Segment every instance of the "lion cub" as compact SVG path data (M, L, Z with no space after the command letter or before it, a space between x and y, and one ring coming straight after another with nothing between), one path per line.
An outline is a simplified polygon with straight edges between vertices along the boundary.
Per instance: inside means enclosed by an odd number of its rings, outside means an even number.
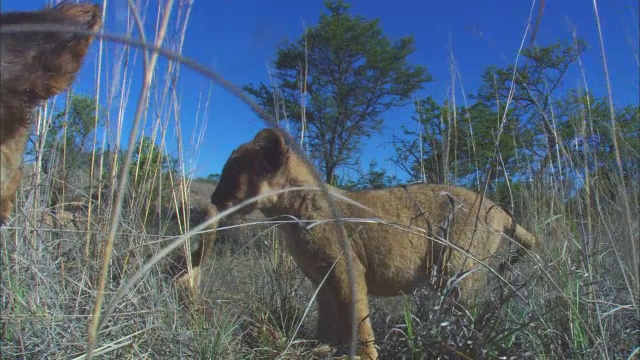
M299 189L267 196L240 210L243 215L259 208L267 217L292 216L301 221L282 226L289 251L304 274L317 286L326 278L318 294L318 309L317 337L321 341L334 344L348 344L351 340L351 293L347 271L346 256L351 256L355 279L355 290L358 354L364 358L377 358L373 332L368 316L368 295L391 296L410 291L418 286L431 283L438 287L445 285L447 277L470 270L459 284L463 301L471 298L483 285L487 270L481 263L487 262L498 249L504 234L510 234L520 246L528 250L536 245L536 238L514 222L506 212L491 201L462 187L420 184L380 190L349 192L330 187L331 191L365 206L363 207L334 196L345 223L351 246L350 253L344 255L339 228L333 220L309 224L308 220L324 220L333 218L326 200L320 191L313 189ZM251 141L242 145L234 151L224 166L219 183L211 197L211 202L221 211L250 198L277 190L299 187L317 187L311 172L299 156L287 146L286 134L283 130L263 129Z
M39 103L61 92L72 83L94 37L70 32L3 32L0 37L0 72L1 76L0 89L0 226L7 221L13 205L13 200L22 177L22 160L31 124L30 119L34 110ZM101 26L100 7L90 4L72 4L64 3L55 7L34 12L13 12L0 14L0 26L12 25L47 24L74 26L83 31L97 31Z

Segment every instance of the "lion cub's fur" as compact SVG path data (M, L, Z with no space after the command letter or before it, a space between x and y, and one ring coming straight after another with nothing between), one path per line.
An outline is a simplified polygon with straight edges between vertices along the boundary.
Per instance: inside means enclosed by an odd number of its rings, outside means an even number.
M347 219L345 224L351 244L350 256L353 261L356 286L356 320L359 325L357 332L359 344L358 354L364 357L377 358L377 352L374 346L374 335L368 317L368 294L390 296L410 291L419 285L431 283L437 287L446 284L447 276L471 270L460 284L463 300L471 298L482 286L486 271L480 263L487 261L497 252L504 234L510 234L523 248L530 249L536 245L536 238L514 222L506 212L488 199L461 187L437 185L415 184L409 186L367 191L349 192L331 188L332 191L364 205L367 209L335 197L342 216ZM317 286L327 277L318 294L319 313L317 335L322 342L347 344L350 340L351 316L350 312L351 296L347 272L347 267L339 232L335 222L324 222L311 226L307 221L283 226L288 249L302 271ZM286 144L286 133L280 130L264 129L258 133L252 141L242 145L234 151L224 166L219 183L211 198L212 203L221 211L252 197L287 188L316 186L311 171ZM268 217L290 215L302 221L332 219L326 200L318 190L296 190L266 197L243 209L244 214L259 208ZM356 218L371 219L367 222L349 221ZM441 245L443 240L451 243L455 248Z
M60 32L35 32L13 32L2 33L0 37L0 220L0 226L8 219L16 192L22 178L22 159L29 133L30 119L35 108L39 103L61 92L72 83L93 38L84 34ZM0 26L28 24L51 24L76 26L83 30L95 31L101 26L100 7L89 4L68 4L64 3L56 7L34 12L16 12L0 14Z

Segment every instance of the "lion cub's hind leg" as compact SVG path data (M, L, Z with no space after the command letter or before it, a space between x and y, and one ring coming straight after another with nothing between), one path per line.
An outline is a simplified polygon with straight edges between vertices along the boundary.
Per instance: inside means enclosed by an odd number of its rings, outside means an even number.
M467 310L477 304L479 300L478 296L482 293L482 285L487 283L487 270L480 265L466 271L457 274L449 280L447 284L448 290L457 304L463 307Z

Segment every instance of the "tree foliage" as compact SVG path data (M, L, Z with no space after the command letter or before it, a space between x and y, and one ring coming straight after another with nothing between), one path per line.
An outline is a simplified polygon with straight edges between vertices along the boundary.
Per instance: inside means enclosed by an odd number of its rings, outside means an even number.
M43 154L43 162L45 171L50 171L54 167L59 167L63 165L65 169L79 168L88 165L91 151L90 147L93 133L96 127L95 114L95 99L85 95L71 94L68 99L68 106L54 114L50 126L47 131L44 147L46 150ZM102 115L99 111L98 124L100 126L102 119Z
M482 102L477 102L468 108L460 107L456 108L457 118L453 114L452 105L446 101L440 106L431 96L416 102L416 110L414 118L418 124L418 130L411 130L403 127L403 135L394 137L394 144L396 155L393 161L408 174L411 180L438 183L452 182L472 186L488 175L489 166L493 161L497 143L499 162L493 176L515 166L516 149L512 141L497 141L497 133L502 130L502 136L514 136L518 128L518 120L512 119L500 130L501 117L499 113L491 109Z
M382 189L393 186L398 184L399 180L395 175L389 175L385 169L379 169L376 161L372 159L367 170L358 172L358 176L355 178L348 178L342 179L338 176L336 182L338 187L352 191L365 190Z
M558 133L563 141L562 162L569 164L577 162L581 165L576 168L582 172L581 176L585 176L587 171L594 177L607 177L617 173L617 168L614 145L611 128L611 114L607 99L603 97L597 98L588 93L579 93L572 91L567 96L556 103L558 118ZM638 168L640 161L640 106L634 105L629 105L614 109L614 116L616 120L618 142L624 173L629 181L637 180L640 175ZM576 166L566 166L571 169Z
M147 191L153 192L167 180L177 171L178 163L177 159L169 155L157 144L150 138L142 136L137 142L136 146L131 164L131 176L133 180L135 188L139 190L143 189Z
M584 50L584 42L578 41L570 45L555 44L523 51L526 63L517 67L489 67L484 74L482 83L471 106L454 108L448 101L440 103L429 97L416 102L415 118L418 127L404 128L402 135L394 137L396 154L392 160L409 175L410 179L438 183L452 182L484 190L485 184L496 199L505 202L522 188L521 184L529 179L546 183L546 179L554 179L549 184L560 186L569 194L576 194L584 185L587 179L596 178L601 180L618 175L617 161L611 126L611 110L606 98L598 98L588 93L562 88L563 77ZM629 183L640 177L637 165L640 160L640 108L636 105L613 108L618 143L625 181ZM617 184L620 179L608 179L608 184Z
M348 13L349 5L343 1L325 1L327 13L321 15L317 25L306 30L302 37L279 48L273 65L275 84L246 85L245 90L256 98L259 103L271 112L292 121L305 135L311 152L324 174L327 182L334 184L336 167L347 165L354 165L357 160L356 155L361 148L361 140L379 132L382 126L384 113L390 109L406 104L413 94L432 78L424 67L411 65L407 59L415 50L413 37L402 37L394 42L383 33L378 19L368 20Z
M213 174L209 174L205 179L208 181L216 184L219 183L221 174L219 173L211 173Z
M494 66L488 67L482 77L482 84L476 98L494 110L501 112L508 104L514 115L520 122L521 135L526 139L533 142L522 147L531 151L531 158L538 163L540 173L544 172L551 161L553 154L557 149L558 141L553 108L555 98L562 87L564 78L571 65L575 63L586 48L586 43L580 39L572 43L568 44L559 41L547 46L527 48L522 51L523 60L522 65L499 68Z

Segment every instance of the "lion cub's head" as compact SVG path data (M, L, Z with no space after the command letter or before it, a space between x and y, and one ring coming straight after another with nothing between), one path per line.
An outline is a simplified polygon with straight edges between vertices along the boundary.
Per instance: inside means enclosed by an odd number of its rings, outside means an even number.
M65 32L33 32L12 32L2 33L0 37L1 58L0 65L1 82L0 87L0 115L1 143L12 137L18 127L25 126L32 110L41 102L59 93L68 87L73 81L94 37L83 33ZM63 3L55 7L33 12L12 12L0 14L0 26L50 24L68 26L83 31L96 31L102 26L100 6L89 4L75 4Z
M282 130L267 128L258 132L252 141L241 145L233 151L223 168L220 180L211 197L211 202L221 211L259 195L265 194L275 189L280 189L286 186L288 176L287 165L292 152L287 144L288 134ZM276 196L269 196L240 209L239 214L247 214L254 210L269 206L276 200Z

